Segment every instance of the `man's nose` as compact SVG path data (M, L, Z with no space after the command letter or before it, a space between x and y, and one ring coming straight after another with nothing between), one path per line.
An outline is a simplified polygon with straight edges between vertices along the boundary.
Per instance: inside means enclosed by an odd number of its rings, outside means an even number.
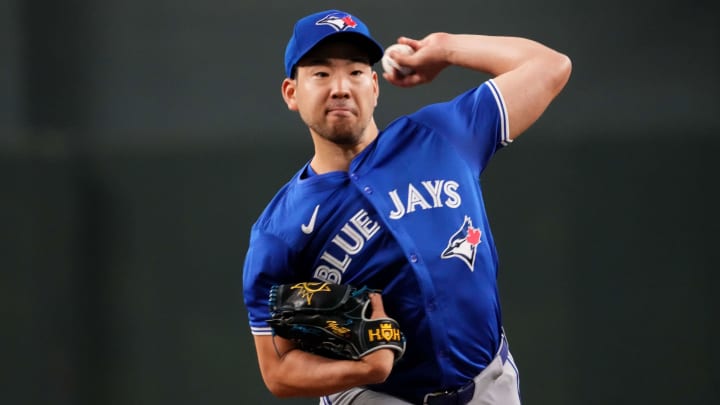
M349 91L350 87L350 83L348 78L342 75L338 75L333 79L332 84L332 98L348 98L350 93Z

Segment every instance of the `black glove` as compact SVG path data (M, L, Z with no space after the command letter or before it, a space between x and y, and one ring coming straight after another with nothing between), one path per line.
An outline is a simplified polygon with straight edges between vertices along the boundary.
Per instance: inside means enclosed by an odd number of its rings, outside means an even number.
M303 283L275 285L271 289L269 300L271 318L268 322L275 334L292 341L302 350L335 359L358 359L367 354L380 349L387 348L394 350L396 361L401 358L405 350L405 339L396 320L389 318L369 319L370 311L370 301L369 294L375 292L365 287L359 289L352 286L319 282L301 282Z

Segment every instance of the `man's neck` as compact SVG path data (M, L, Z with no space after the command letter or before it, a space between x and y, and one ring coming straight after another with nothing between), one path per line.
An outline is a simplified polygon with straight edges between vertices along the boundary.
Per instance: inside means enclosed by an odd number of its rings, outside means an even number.
M378 129L373 121L370 126L366 129L365 133L358 143L350 145L337 144L330 141L317 135L312 134L315 152L314 156L311 162L311 166L315 173L320 174L336 171L348 171L352 160L377 138L378 134Z

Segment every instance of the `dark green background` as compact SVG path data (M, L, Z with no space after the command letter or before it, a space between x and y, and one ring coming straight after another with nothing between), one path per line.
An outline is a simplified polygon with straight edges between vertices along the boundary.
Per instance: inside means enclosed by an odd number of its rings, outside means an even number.
M435 30L532 37L572 56L574 71L566 89L536 125L493 160L482 179L501 262L499 281L510 343L521 370L525 404L710 404L719 394L718 306L720 222L717 215L720 142L720 15L716 2L442 1L370 1L345 4L317 1L273 3L254 1L7 1L0 5L0 293L1 404L314 404L316 400L274 400L261 382L242 298L241 270L250 226L271 196L313 153L309 137L296 115L287 111L281 99L282 52L296 17L335 6L357 13L386 45L400 35L420 37ZM429 102L444 100L487 78L453 67L428 86L401 91L381 82L379 125Z

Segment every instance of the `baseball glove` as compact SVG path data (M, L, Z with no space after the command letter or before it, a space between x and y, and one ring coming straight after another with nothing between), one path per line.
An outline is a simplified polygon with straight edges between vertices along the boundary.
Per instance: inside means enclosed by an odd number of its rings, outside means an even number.
M293 341L299 349L334 359L351 359L356 360L376 350L387 348L394 350L396 361L401 358L405 350L405 339L396 320L389 318L369 319L370 305L369 293L374 291L364 287L359 289L352 286L319 282L301 282L303 283L275 285L271 289L269 300L271 318L268 322L273 330L274 334Z

